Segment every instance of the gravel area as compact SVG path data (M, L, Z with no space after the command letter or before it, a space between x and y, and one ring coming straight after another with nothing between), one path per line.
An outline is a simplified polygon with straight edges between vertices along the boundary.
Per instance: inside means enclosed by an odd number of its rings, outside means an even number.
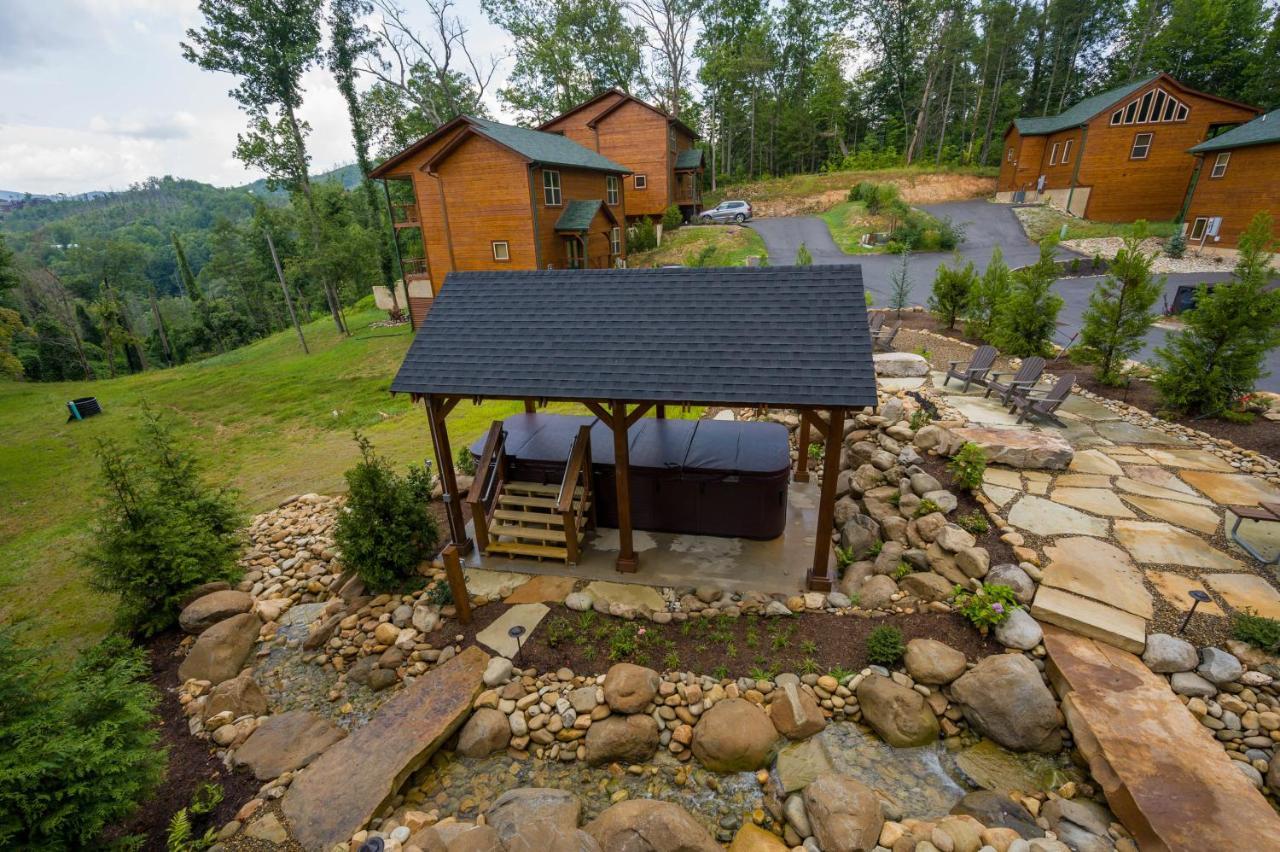
M1164 253L1164 240L1159 238L1149 238L1141 244L1144 251L1155 256L1153 267L1154 273L1186 273L1231 271L1233 260L1220 254L1199 253L1190 245L1182 258L1171 258ZM1123 245L1123 240L1118 237L1104 237L1062 241L1061 246L1091 257L1099 254L1104 258L1113 258Z

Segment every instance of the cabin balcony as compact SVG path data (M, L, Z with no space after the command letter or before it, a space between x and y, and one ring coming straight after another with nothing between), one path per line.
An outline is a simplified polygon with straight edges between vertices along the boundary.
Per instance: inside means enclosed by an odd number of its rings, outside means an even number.
M400 261L405 280L425 279L429 277L426 258L404 258Z
M397 228L420 227L421 223L416 204L409 203L391 204L392 216L392 223Z

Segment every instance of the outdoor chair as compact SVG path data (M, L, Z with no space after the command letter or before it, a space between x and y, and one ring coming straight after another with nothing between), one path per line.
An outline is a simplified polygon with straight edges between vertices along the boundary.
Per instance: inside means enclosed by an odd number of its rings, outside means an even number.
M873 335L873 348L877 348L883 351L891 351L893 343L901 327L901 324L888 328L883 327Z
M989 397L994 390L999 393L1002 404L1009 405L1014 394L1032 388L1037 384L1046 365L1045 359L1038 356L1032 356L1023 360L1019 370L1007 381L1001 381L1000 377L1009 374L998 372L992 373L987 383L987 389L985 397Z
M1074 375L1068 374L1060 377L1048 391L1041 392L1028 388L1012 394L1010 398L1010 413L1017 412L1019 415L1016 422L1020 424L1030 416L1041 417L1048 420L1061 427L1066 425L1054 414L1069 395L1075 379Z
M869 314L869 331L873 337L880 331L885 321L885 312L877 311Z
M990 371L998 354L996 347L985 345L978 348L973 354L965 367L960 368L960 361L950 361L944 380L945 387L953 377L963 382L962 390L967 391L973 382L983 385L987 384L987 375Z
M1236 520L1231 530L1231 538L1247 552L1261 563L1265 565L1280 565L1280 549L1272 558L1268 559L1257 549L1238 535L1238 531L1243 521L1248 520L1260 523L1280 523L1280 502L1272 502L1262 501L1259 506L1235 505L1227 505L1228 510L1236 516Z

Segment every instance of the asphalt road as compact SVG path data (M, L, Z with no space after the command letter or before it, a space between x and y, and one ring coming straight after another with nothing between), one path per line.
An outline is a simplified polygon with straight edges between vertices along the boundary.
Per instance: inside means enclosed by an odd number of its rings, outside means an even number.
M938 266L952 263L956 254L966 261L972 261L980 273L985 270L993 248L999 246L1009 267L1030 265L1039 257L1038 247L1028 238L1010 206L976 200L921 206L934 216L949 218L964 228L964 238L957 252L915 253L909 256L908 273L912 283L912 303L926 304ZM773 264L782 265L792 262L802 241L808 248L815 264L843 265L861 264L865 288L874 295L876 305L888 302L890 275L901 266L898 255L846 255L836 246L824 221L816 217L784 217L754 220L746 224L761 235ZM1080 331L1081 318L1099 277L1060 279L1054 287L1066 300L1058 321L1057 343L1064 344ZM1178 285L1228 280L1230 271L1218 273L1180 274L1167 276L1166 296L1171 300ZM1280 349L1269 353L1267 365L1272 374L1259 381L1259 389L1280 392ZM1154 326L1148 334L1146 346L1138 358L1147 359L1170 332ZM1078 255L1061 248L1057 254L1062 259Z

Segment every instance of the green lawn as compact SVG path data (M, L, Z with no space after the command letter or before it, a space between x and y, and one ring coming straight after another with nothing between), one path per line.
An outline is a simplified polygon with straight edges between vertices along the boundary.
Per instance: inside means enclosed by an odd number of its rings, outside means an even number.
M195 364L111 380L58 384L0 382L0 506L0 620L20 623L27 640L55 645L58 652L95 642L110 628L112 601L89 590L77 552L91 533L93 504L97 496L96 440L129 438L142 403L171 414L180 429L209 463L209 476L238 488L247 511L264 511L291 493L342 491L343 473L358 456L351 430L367 433L378 450L401 464L419 463L432 455L424 414L404 396L392 397L387 389L411 338L408 328L368 328L386 315L370 308L348 314L354 337L340 338L327 318L304 327L313 353L304 357L292 330ZM448 418L454 449L482 434L490 421L521 409L519 402L461 403ZM105 414L82 422L66 423L66 400L85 395L98 396Z
M1059 235L1064 224L1067 228L1065 240L1130 236L1135 230L1137 223L1118 223L1100 222L1069 216L1051 207L1044 206L1017 208L1015 211L1031 239L1037 242L1046 237ZM1168 238L1178 231L1178 225L1173 222L1147 222L1146 227L1147 237Z
M837 246L846 254L866 254L883 253L885 249L884 245L867 248L861 245L861 240L868 233L890 231L890 223L883 217L870 214L862 202L844 201L819 215L825 221Z
M748 256L755 255L767 260L767 251L761 237L751 228L738 225L687 225L664 234L662 245L653 251L633 254L628 257L628 265L635 268L676 264L688 266L743 266Z

